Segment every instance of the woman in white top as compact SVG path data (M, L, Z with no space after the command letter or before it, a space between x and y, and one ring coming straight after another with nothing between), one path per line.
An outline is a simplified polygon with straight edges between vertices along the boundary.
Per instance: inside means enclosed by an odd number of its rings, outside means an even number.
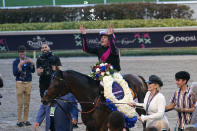
M164 95L159 92L162 86L163 86L163 82L162 81L159 77L155 75L151 75L149 78L149 81L147 81L148 87L148 91L144 99L144 103L130 103L129 105L133 107L140 106L141 106L145 109L146 113L146 115L142 115L137 119L143 122L147 121L146 122L146 127L155 126L156 128L157 125L160 126L162 127L157 127L160 130L164 128L167 130L168 130L169 124L167 119L165 115L164 116L165 111L166 101Z

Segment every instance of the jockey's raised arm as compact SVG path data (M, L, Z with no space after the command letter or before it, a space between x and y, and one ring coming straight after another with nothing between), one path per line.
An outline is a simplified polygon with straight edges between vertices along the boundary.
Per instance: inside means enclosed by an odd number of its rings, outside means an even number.
M118 49L115 44L115 36L112 28L110 27L106 30L104 30L99 33L100 37L101 46L97 47L92 47L89 45L88 45L86 37L86 31L85 27L81 26L80 25L80 29L82 36L81 34L82 39L83 51L89 53L96 54L94 55L98 56L99 61L106 63L107 63L111 64L114 68L115 70L119 71L121 70L120 65L119 53Z

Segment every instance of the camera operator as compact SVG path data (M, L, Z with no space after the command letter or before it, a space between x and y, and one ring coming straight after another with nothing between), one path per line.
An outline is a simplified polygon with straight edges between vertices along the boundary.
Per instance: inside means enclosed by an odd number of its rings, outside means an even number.
M42 44L41 50L42 54L38 57L36 64L37 68L37 73L39 77L40 75L39 84L40 92L40 96L43 97L44 95L45 90L47 90L50 84L51 76L54 71L62 69L61 68L61 63L59 57L55 56L50 50L50 47L46 44Z

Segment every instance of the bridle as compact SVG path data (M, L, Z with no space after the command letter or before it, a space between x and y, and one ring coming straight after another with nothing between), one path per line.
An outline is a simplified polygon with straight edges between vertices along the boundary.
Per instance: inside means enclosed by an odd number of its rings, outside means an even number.
M71 121L73 120L71 116L67 113L66 113L65 109L60 105L62 104L59 104L58 100L57 102L58 99L64 102L68 103L69 102L65 100L60 98L58 98L54 100L60 108ZM79 112L83 114L88 114L94 111L97 107L100 100L100 96L99 96L96 101L96 103L93 102L92 104L94 104L94 107L91 109L85 112L82 111L78 109ZM83 122L77 122L77 124L83 124ZM72 103L74 103L73 101ZM79 103L78 101L77 103Z
M58 99L66 103L73 103L86 104L93 104L94 105L93 108L89 109L91 110L86 111L82 111L78 109L79 112L83 114L88 114L94 111L97 107L100 102L100 95L96 100L96 102L84 102L86 101L82 102L84 101L78 102L73 102L67 101L63 99L59 98L55 99L56 103Z
M90 103L94 105L94 107L93 108L85 112L81 111L78 109L80 113L85 114L86 114L90 113L94 111L98 105L98 104L100 101L100 95L96 100L96 102L92 102ZM54 80L55 79L60 81L64 83L65 83L65 80L64 79L59 77L54 74L53 73L52 79ZM58 99L64 102L69 102L65 100L60 98L55 99L58 100ZM80 103L86 103L84 102L77 102ZM91 102L86 102L89 103Z

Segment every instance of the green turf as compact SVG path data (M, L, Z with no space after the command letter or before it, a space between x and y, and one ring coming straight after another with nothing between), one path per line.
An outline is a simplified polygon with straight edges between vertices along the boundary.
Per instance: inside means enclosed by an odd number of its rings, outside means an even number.
M11 6L32 6L47 5L51 5L53 4L53 0L5 0L5 5L6 7ZM88 3L89 4L104 3L104 0L56 0L56 5L65 5L80 4L84 4L84 1L87 1ZM132 2L154 2L157 0L106 0L108 4L109 3L115 3ZM161 1L185 1L183 0L158 0ZM2 5L3 0L0 0L0 7L2 7L3 3Z

